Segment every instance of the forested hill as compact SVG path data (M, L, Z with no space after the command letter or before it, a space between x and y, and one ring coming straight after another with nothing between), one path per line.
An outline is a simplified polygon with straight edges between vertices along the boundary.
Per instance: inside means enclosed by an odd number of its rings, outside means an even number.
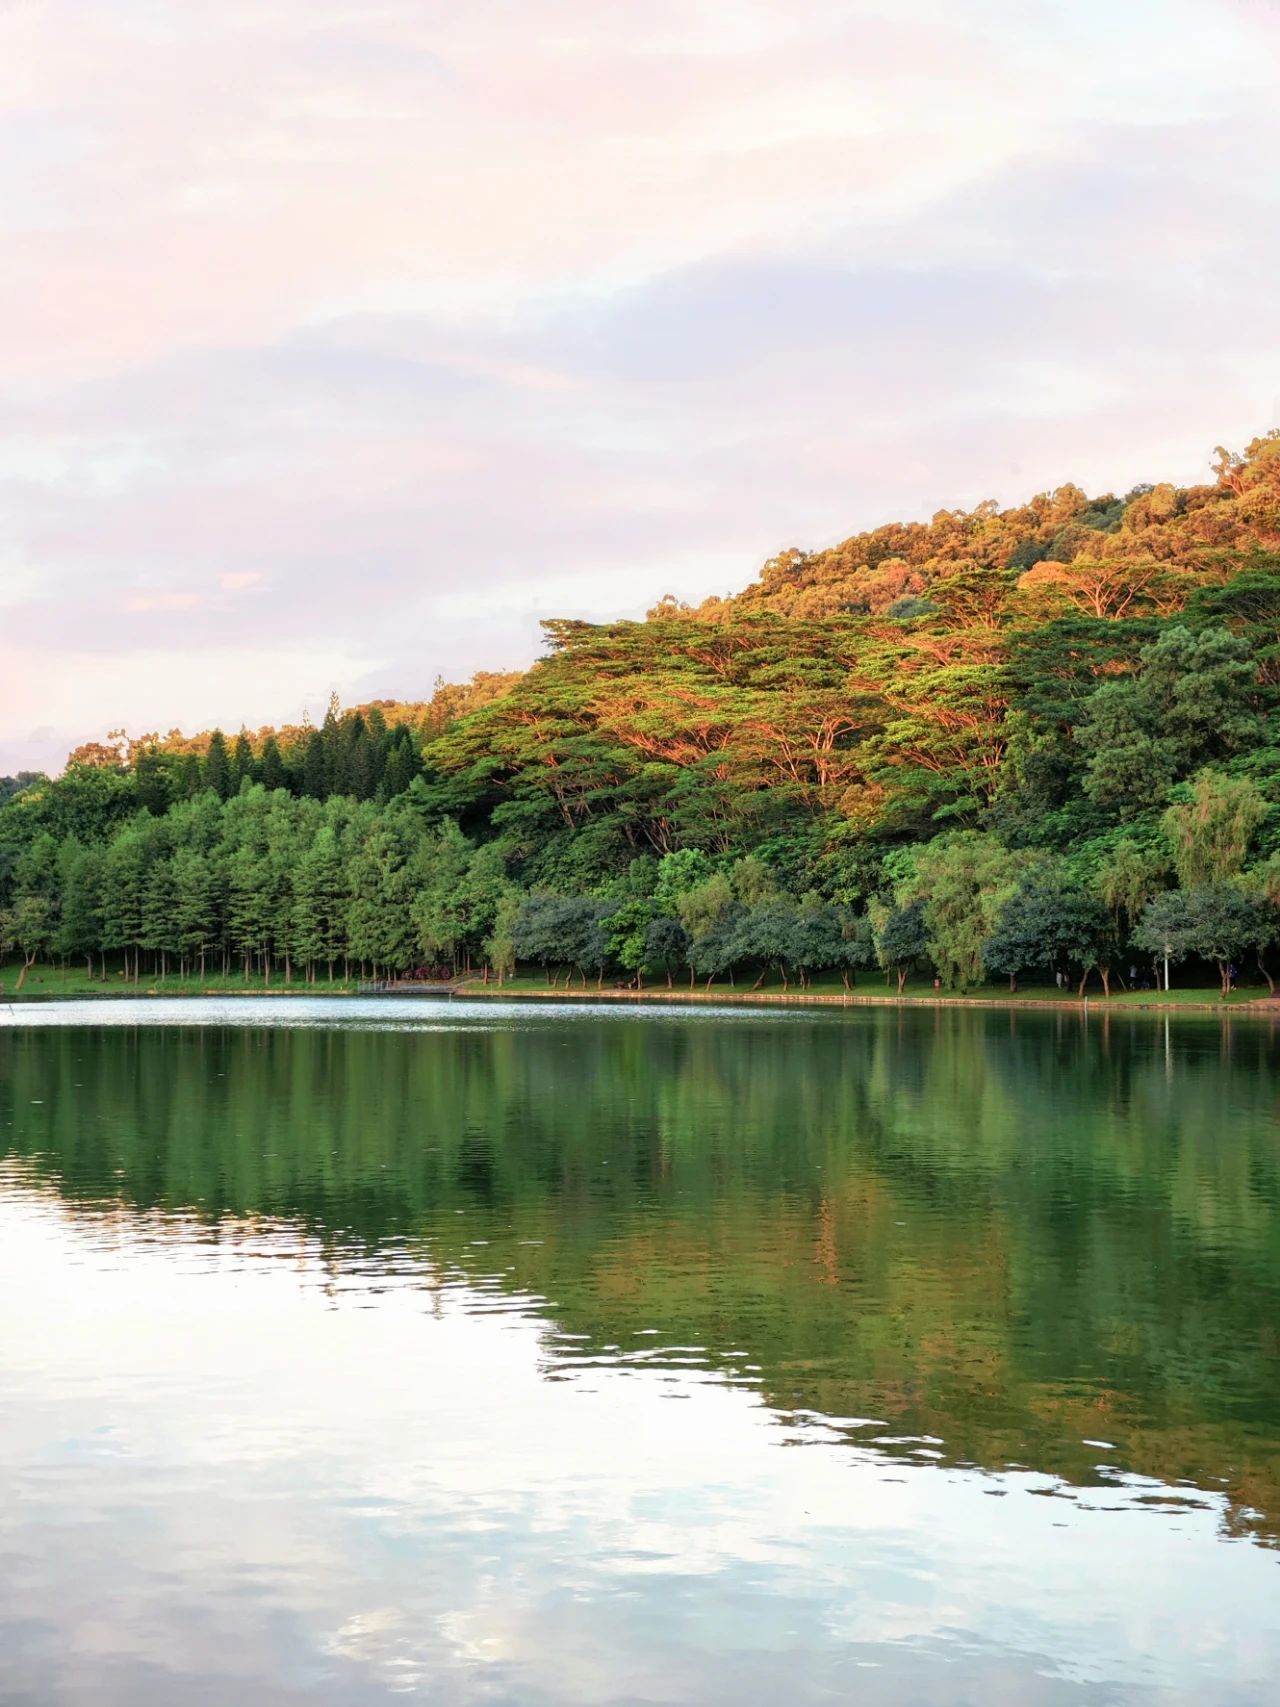
M1020 969L1110 967L1162 948L1202 962L1263 964L1280 926L1280 436L1274 432L1237 457L1220 451L1211 484L1091 498L1070 485L1007 512L990 505L859 535L825 553L783 553L739 596L689 608L668 597L642 623L547 623L549 654L522 677L485 677L421 703L331 712L319 729L135 740L79 749L62 780L27 779L0 809L0 914L6 939L24 953L185 963L231 953L258 967L355 963L395 970L435 960L509 967L513 957L601 974L801 977L868 964L929 967L954 985Z
M1253 442L1244 455L1218 449L1212 483L1180 489L1170 484L1140 485L1121 497L1108 493L1091 498L1071 483L1003 512L991 501L972 511L939 511L929 523L893 523L855 536L820 553L789 550L766 562L759 579L734 599L705 601L694 613L706 621L722 620L732 610L769 610L789 617L824 617L847 612L900 616L920 615L933 587L969 570L1001 572L1005 585L1025 595L1017 607L1024 612L1051 607L1054 596L1088 616L1124 617L1135 603L1157 612L1175 609L1201 579L1256 553L1280 553L1280 519L1275 470L1275 433ZM659 609L688 610L669 597ZM1037 589L1050 594L1047 604L1034 598Z

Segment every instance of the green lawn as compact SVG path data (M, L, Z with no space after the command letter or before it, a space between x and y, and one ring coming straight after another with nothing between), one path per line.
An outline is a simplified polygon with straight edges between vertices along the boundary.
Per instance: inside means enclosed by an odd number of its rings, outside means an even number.
M0 965L0 1000L7 1001L93 995L318 994L355 993L359 980L329 982L323 978L310 985L296 979L287 985L277 974L269 984L256 974L247 979L241 973L156 977L143 977L137 984L116 970L90 980L83 966L35 965L28 974L21 993L15 989L21 969L20 961ZM1059 991L1055 986L1023 983L1012 997L1003 980L965 991L940 992L948 1002L1045 1002L1070 1006L1078 1002L1074 990ZM1126 993L1113 986L1112 1007L1221 1005L1216 986ZM687 978L675 982L674 993L716 999L739 999L752 994L783 995L780 979L769 979L754 993L750 981L718 982L708 991L700 981L691 993ZM467 993L513 996L564 993L563 982L558 992L539 974L520 974L499 987L493 980L486 986L476 977L466 981ZM861 974L850 994L862 999L896 1000L896 989L879 975ZM839 997L846 993L838 975L815 978L806 991L793 983L788 994L798 998L805 996ZM927 1002L936 998L931 979L908 980L904 1000ZM1232 1006L1267 997L1266 985L1247 985L1228 999ZM665 979L647 981L643 993L659 997L667 992ZM1092 980L1087 993L1092 1004L1103 1000L1100 984ZM606 978L602 993L607 996L615 991L616 981ZM574 977L570 992L582 995L582 980ZM593 979L585 986L588 994L597 993Z
M1023 981L1012 996L1004 979L963 991L935 991L931 978L908 979L903 1000L929 1002L940 996L949 1002L1046 1002L1072 1007L1079 1002L1074 986L1062 991L1054 985ZM897 1000L896 983L886 984L882 974L862 973L848 993L838 975L815 977L805 991L792 982L788 995L836 997L848 994L861 999ZM1211 1003L1221 1006L1217 985L1171 989L1168 993L1153 990L1122 992L1114 981L1109 1006L1181 1006ZM759 991L752 991L752 980L739 979L734 987L723 981L713 984L709 992L701 980L691 990L687 976L675 979L673 994L735 999L755 994L779 995L784 993L780 979L766 979ZM492 981L485 987L477 978L467 982L468 992L509 995L565 994L564 981L554 990L541 975L523 973L509 979L500 987ZM1234 991L1228 1002L1235 1006L1268 996L1265 983ZM665 978L646 981L642 994L658 996L668 993ZM1091 1004L1103 1001L1102 987L1094 978L1085 991ZM585 992L581 979L575 975L568 992L580 996ZM607 996L615 991L617 980L606 978L601 993ZM587 980L585 994L596 994L595 980Z
M237 971L224 978L220 972L207 971L205 976L171 974L163 978L144 975L137 984L113 968L106 977L89 978L84 967L37 964L28 973L21 992L15 992L22 965L19 961L0 965L0 999L7 1001L55 997L153 994L180 995L263 993L321 994L354 992L357 981L331 983L322 978L312 986L297 980L287 985L281 976L273 976L269 985L259 974L246 978Z

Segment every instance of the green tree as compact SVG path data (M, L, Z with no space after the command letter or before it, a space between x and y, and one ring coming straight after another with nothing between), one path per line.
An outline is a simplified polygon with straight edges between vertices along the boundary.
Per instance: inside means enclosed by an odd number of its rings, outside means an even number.
M947 988L967 987L980 981L984 973L983 951L1001 909L1032 860L1031 854L1009 850L996 837L972 831L958 831L937 838L916 852L914 875L896 896L900 905L917 898L923 900L929 955Z
M246 731L241 729L232 748L229 764L229 781L228 788L230 793L238 793L244 782L255 780L255 763L251 745Z
M1136 681L1125 680L1104 683L1088 701L1086 718L1076 733L1078 744L1087 755L1083 787L1086 795L1097 807L1122 818L1134 817L1162 802L1177 773L1178 755L1175 741L1163 733L1159 713Z
M287 774L278 742L274 734L267 737L263 744L260 765L260 779L264 787L270 792L285 789L288 785Z
M492 926L483 946L488 970L495 974L500 986L513 974L516 964L516 944L515 927L523 900L519 891L512 887L503 894L496 908Z
M1264 897L1227 882L1162 893L1147 904L1134 935L1134 942L1154 955L1176 961L1195 956L1217 964L1222 999L1231 991L1231 967L1251 952L1259 953L1275 935L1275 913Z
M368 830L359 840L349 863L349 901L347 911L347 933L352 956L378 973L404 971L415 959L415 927L412 913L413 877L401 839L390 826L374 817Z
M108 845L103 862L102 903L102 944L105 949L122 952L127 973L131 972L136 983L140 974L139 959L143 933L143 899L150 852L146 832L140 824L131 824L117 834Z
M42 953L46 953L52 944L55 927L55 918L53 904L43 896L27 895L18 898L11 907L0 913L0 950L7 952L16 947L22 957L22 964L15 990L20 992L28 973Z
M1110 969L1117 942L1114 922L1103 901L1077 884L1071 883L1062 869L1054 867L1029 873L1004 903L982 953L987 970L1010 978L1010 991L1016 990L1018 974L1029 968L1068 968L1079 977L1079 994L1083 994L1091 969L1098 968L1106 997L1110 995Z
M1164 887L1168 872L1168 859L1157 850L1144 847L1126 835L1117 840L1105 854L1095 872L1094 885L1101 899L1112 915L1118 940L1127 940L1148 901Z
M646 932L643 963L645 969L654 975L665 975L668 989L672 987L675 971L688 963L690 939L683 926L674 918L659 916L652 919Z
M1268 803L1255 783L1247 778L1233 778L1206 768L1197 775L1187 790L1189 798L1169 806L1160 821L1173 851L1173 861L1181 886L1188 888L1217 884L1236 875L1244 864L1253 835L1268 813Z
M211 735L203 766L203 776L204 786L213 792L219 799L226 800L233 791L231 767L225 737L221 730L215 729Z
M159 853L152 858L147 873L143 892L141 946L155 956L156 969L162 977L166 974L169 955L178 949L175 925L175 889L171 857L166 853Z
M736 903L730 879L722 873L716 872L678 894L675 905L680 921L692 940L698 941L707 936L725 921Z
M82 847L74 838L68 838L59 851L60 904L58 926L54 945L58 953L85 957L88 975L92 979L94 955L100 951L103 934L102 886L103 878L103 856L99 846Z
M874 929L873 941L876 959L882 968L896 975L898 995L902 994L909 974L919 962L929 955L929 934L926 919L926 903L923 897L919 897L895 908L877 907L872 914Z
M1260 722L1255 703L1257 692L1257 670L1249 640L1220 626L1194 632L1175 624L1142 652L1142 691L1175 748L1181 776L1208 762L1247 750L1259 737Z
M184 969L188 963L197 962L201 978L205 973L207 956L216 939L218 923L217 912L217 887L213 862L205 850L192 846L181 846L174 852L171 864L172 894L172 927L173 945L181 957Z

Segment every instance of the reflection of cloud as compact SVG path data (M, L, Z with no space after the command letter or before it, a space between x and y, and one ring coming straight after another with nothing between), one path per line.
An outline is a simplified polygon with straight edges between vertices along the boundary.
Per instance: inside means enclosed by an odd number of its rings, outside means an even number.
M460 1286L432 1293L433 1315L407 1256L346 1300L315 1243L257 1221L216 1241L177 1218L116 1215L82 1220L10 1182L0 1193L0 1357L7 1372L0 1473L17 1493L0 1511L0 1553L28 1561L0 1611L9 1678L53 1707L98 1693L177 1707L199 1686L267 1704L293 1699L378 1701L416 1688L443 1702L774 1701L839 1696L854 1665L873 1667L859 1700L1077 1702L1093 1683L1115 1696L1174 1686L1203 1703L1250 1700L1280 1660L1271 1563L1261 1550L1216 1542L1213 1511L1128 1515L1020 1495L1044 1478L913 1468L848 1448L780 1451L778 1424L751 1393L689 1374L597 1366L574 1383L541 1377L545 1321Z
M420 692L437 671L527 659L541 614L636 614L663 591L724 592L782 544L821 542L880 520L1075 479L1102 488L1153 475L1202 476L1211 444L1242 439L1277 414L1274 337L1255 310L1276 263L1275 38L1251 8L1204 0L1135 0L1127 8L917 4L656 3L627 18L577 0L457 7L320 3L191 9L159 28L150 8L55 1L4 16L5 277L0 289L0 492L23 583L0 588L8 641L29 663L59 728L192 724L208 716L196 690L166 699L165 650L234 647L242 638L236 600L210 606L192 633L190 594L253 572L257 631L353 660L327 688ZM247 659L213 715L235 727L262 681ZM122 649L140 662L123 703L111 670ZM120 583L174 600L120 610ZM30 756L30 740L10 737L0 767ZM293 712L289 683L267 713Z

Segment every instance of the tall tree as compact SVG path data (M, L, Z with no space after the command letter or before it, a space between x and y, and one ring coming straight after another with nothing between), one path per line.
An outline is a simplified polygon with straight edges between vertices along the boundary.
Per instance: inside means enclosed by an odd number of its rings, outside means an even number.
M215 729L211 734L203 768L204 786L212 791L219 799L226 800L233 791L231 767L225 737L221 730Z

